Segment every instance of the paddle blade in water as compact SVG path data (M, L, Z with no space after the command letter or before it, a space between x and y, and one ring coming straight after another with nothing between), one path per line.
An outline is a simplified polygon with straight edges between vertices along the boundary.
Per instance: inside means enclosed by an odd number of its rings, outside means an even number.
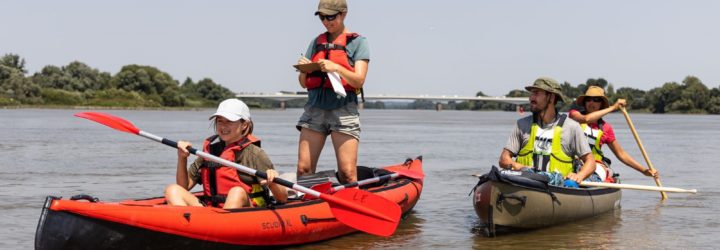
M82 112L74 114L76 115L74 116L79 117L94 121L115 129L117 130L134 134L139 134L140 130L127 120L109 114L98 112Z
M349 226L361 231L380 236L389 236L393 234L399 222L401 214L401 208L395 203L385 198L369 192L362 190L352 188L341 190L331 195L325 194L321 194L323 200L327 201L334 216L341 222Z

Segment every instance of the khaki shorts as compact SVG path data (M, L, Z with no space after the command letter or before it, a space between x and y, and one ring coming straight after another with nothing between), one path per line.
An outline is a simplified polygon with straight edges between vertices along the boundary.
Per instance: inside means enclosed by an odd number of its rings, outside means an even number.
M326 110L315 107L309 105L305 105L304 112L300 118L296 127L299 130L306 128L328 135L333 131L335 131L349 135L359 140L360 134L360 124L358 108L356 103L349 103L345 106L337 109L330 110Z

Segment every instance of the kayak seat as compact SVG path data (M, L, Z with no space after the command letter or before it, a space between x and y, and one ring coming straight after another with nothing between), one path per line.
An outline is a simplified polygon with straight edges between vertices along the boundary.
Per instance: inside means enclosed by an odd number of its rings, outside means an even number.
M310 188L315 185L324 183L329 181L334 186L340 185L336 174L335 170L325 170L327 171L322 171L311 175L307 175L301 176L297 178L297 184L305 187Z

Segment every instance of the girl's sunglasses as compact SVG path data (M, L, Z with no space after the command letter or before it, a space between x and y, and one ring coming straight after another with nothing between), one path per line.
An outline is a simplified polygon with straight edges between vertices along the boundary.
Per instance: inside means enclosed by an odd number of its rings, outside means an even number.
M340 13L338 13L334 15L326 15L318 14L318 16L321 21L325 20L330 21L334 21Z
M601 97L589 97L591 98L587 98L586 101L591 101L599 103L603 102L605 100Z

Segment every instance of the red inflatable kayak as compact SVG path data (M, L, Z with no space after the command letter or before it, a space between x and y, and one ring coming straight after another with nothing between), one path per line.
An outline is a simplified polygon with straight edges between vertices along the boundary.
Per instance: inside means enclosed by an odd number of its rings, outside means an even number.
M36 249L170 249L235 248L239 246L286 246L320 241L355 232L355 230L335 219L327 203L321 200L304 201L299 199L293 199L285 204L259 208L247 208L228 210L212 207L179 207L166 205L164 198L157 198L116 202L101 202L89 196L77 196L72 199L63 199L48 195L36 230L35 245ZM423 187L423 178L408 178L402 174L397 178L367 185L361 188L397 203L401 207L403 214L408 213L418 201ZM405 163L386 167L380 169L363 167L358 167L358 180L367 179L379 175L387 175L391 172L411 171L423 175L422 157L415 159L408 159Z

